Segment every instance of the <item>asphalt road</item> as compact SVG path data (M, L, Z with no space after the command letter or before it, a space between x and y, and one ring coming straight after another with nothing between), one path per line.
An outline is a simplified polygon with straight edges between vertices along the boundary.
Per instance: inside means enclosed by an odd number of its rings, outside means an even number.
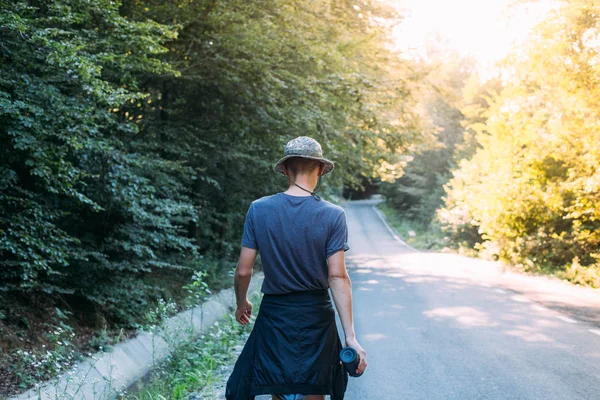
M559 399L563 400L600 399L600 329L594 321L600 313L600 293L535 278L523 281L502 273L496 266L453 255L421 253L415 251L393 236L373 207L374 201L346 203L351 249L346 253L348 267L353 283L355 324L358 338L368 354L369 368L361 378L350 378L346 400L371 399ZM565 300L552 303L556 297ZM579 315L578 301L582 303Z

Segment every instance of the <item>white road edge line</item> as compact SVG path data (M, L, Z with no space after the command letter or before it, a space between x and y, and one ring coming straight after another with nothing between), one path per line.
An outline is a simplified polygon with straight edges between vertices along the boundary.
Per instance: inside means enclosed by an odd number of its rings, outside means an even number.
M600 330L590 329L589 332L590 332L599 336L600 336Z
M412 247L402 240L390 226L387 222L384 215L382 213L376 206L377 205L373 205L372 208L378 216L390 233L395 240L397 241L402 245L414 251L418 251Z
M579 323L577 321L568 317L562 316L563 315L558 315L555 317L565 322L573 324Z

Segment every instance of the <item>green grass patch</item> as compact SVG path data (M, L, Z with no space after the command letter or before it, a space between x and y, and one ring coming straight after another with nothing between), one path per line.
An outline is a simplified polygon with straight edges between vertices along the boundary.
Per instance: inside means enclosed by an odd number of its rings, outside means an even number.
M211 386L219 384L223 378L219 373L219 369L223 366L233 363L237 356L234 351L235 347L244 343L252 329L253 322L246 326L238 324L232 315L228 315L223 321L217 323L206 333L189 342L185 343L179 347L146 378L131 387L121 398L131 400L152 400L163 399L178 400L183 399L191 393L198 392L202 390L207 391ZM254 306L252 314L257 315L261 297L256 295L251 298Z
M431 251L450 250L450 243L449 239L440 228L438 224L424 224L410 219L383 201L376 206L384 213L388 223L401 237L405 242L416 249L424 251Z

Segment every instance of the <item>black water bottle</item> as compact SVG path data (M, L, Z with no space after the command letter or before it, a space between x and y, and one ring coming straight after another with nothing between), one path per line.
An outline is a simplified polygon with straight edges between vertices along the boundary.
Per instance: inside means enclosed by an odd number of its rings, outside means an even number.
M343 348L340 352L340 358L346 371L347 371L350 376L354 377L358 377L362 375L362 371L359 375L355 372L360 361L358 354L354 348L348 346Z

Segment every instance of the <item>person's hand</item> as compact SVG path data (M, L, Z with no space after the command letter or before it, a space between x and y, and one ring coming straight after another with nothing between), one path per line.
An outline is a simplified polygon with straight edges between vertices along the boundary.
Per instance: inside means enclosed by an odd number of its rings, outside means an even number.
M248 300L246 298L245 302L240 305L238 305L235 313L236 319L236 321L243 325L249 324L252 311L252 307L253 307L252 303Z
M359 361L356 371L357 374L361 374L366 370L367 366L367 359L366 352L354 337L346 340L346 346L350 346L358 353Z

